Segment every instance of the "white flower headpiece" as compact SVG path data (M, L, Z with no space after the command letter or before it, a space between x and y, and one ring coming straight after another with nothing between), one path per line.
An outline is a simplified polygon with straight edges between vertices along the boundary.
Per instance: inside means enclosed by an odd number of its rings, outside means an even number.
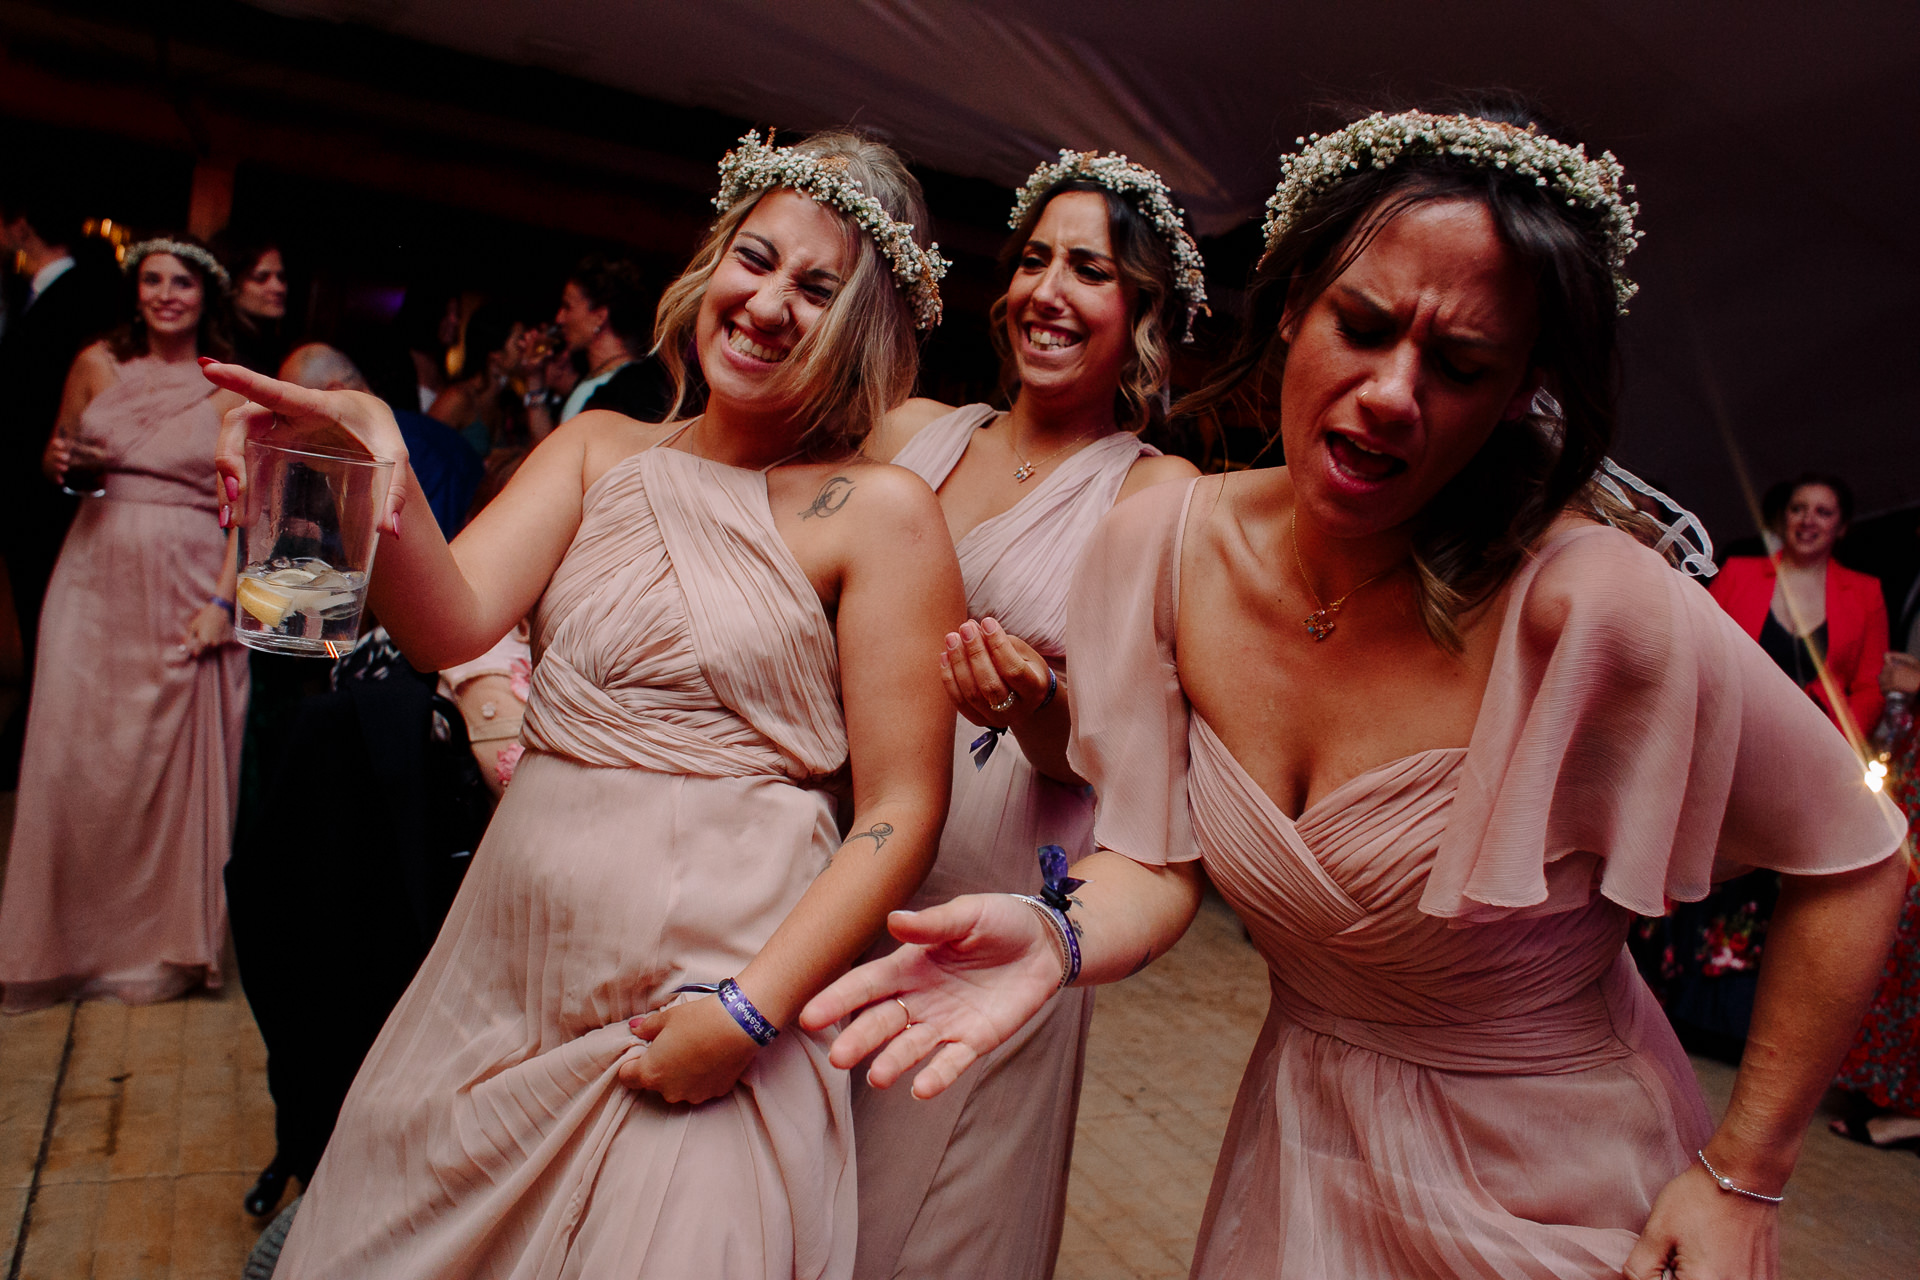
M123 270L130 274L136 272L141 261L146 257L157 253L170 255L199 266L205 275L217 281L223 292L231 289L231 280L228 272L208 250L196 245L163 237L140 241L127 247L122 263Z
M898 221L848 173L848 162L840 156L815 157L788 147L777 148L761 140L757 130L750 130L719 162L720 188L712 203L722 215L746 198L774 188L790 188L820 203L832 205L862 227L888 262L897 285L911 305L916 329L930 329L939 324L943 312L938 286L950 265L933 243L923 250L914 239L914 224Z
M1528 177L1572 206L1583 206L1603 214L1618 311L1623 315L1638 287L1624 275L1624 262L1644 234L1632 225L1639 208L1621 165L1610 151L1588 158L1582 145L1570 146L1538 132L1534 126L1521 127L1471 116L1410 111L1390 115L1378 112L1331 134L1295 139L1304 150L1282 158L1282 179L1266 207L1265 254L1316 199L1348 173L1365 168L1384 169L1405 155L1446 155Z
M1191 342L1196 314L1208 309L1204 277L1204 262L1194 239L1185 227L1183 211L1172 203L1169 191L1160 174L1117 153L1078 152L1062 149L1059 162L1039 166L1018 193L1007 224L1016 230L1034 206L1058 185L1071 180L1088 180L1118 194L1138 196L1137 209L1166 240L1175 263L1174 289L1186 302L1187 317L1183 338Z

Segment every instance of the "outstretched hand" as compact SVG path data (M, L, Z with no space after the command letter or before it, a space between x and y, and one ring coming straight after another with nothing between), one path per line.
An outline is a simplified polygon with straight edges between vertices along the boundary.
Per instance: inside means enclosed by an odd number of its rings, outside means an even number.
M982 728L1007 728L1029 716L1046 696L1050 681L1047 661L1025 641L1011 635L992 617L964 622L958 632L948 634L941 658L941 679L951 701L962 716Z
M245 452L247 440L268 438L295 444L324 444L364 451L396 463L378 527L399 537L399 517L405 494L404 475L408 451L392 412L385 403L368 393L346 390L314 390L261 375L241 366L201 359L204 375L215 385L246 397L246 403L224 415L215 460L222 496L221 525L226 528L245 509L248 492Z
M1768 1280L1778 1275L1778 1208L1722 1190L1697 1162L1666 1185L1655 1201L1645 1229L1622 1270L1626 1280Z
M849 1069L884 1044L866 1076L873 1087L888 1088L918 1061L933 1056L914 1078L913 1095L926 1100L942 1092L975 1060L1007 1040L1041 1008L1058 987L1062 966L1052 933L1029 907L1007 894L965 895L921 912L895 911L888 919L889 932L903 944L885 957L860 965L823 990L800 1013L801 1026L817 1030L860 1011L834 1042L829 1059L836 1066Z

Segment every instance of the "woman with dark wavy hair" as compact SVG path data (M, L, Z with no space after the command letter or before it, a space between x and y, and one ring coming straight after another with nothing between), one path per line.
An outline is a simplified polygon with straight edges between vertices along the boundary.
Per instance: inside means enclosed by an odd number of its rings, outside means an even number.
M942 671L961 718L954 740L955 793L935 864L913 905L932 905L960 893L1042 885L1035 848L1053 844L1071 862L1092 853L1093 800L1063 754L1069 728L1063 637L1069 573L1097 522L1115 502L1156 483L1195 476L1191 463L1162 455L1138 436L1164 416L1171 343L1184 336L1205 295L1199 255L1158 175L1119 156L1063 152L1061 162L1041 166L1017 198L1000 267L1005 289L989 313L1012 408L913 401L889 416L867 450L916 472L935 487L960 559L971 618L947 638ZM1092 992L1080 991L1054 1002L984 1069L932 1103L855 1084L854 1115L860 1146L860 1278L942 1274L1041 1279L1051 1273L1059 1242Z
M226 272L205 247L185 236L136 242L126 254L135 318L80 353L69 373L58 423L42 462L53 483L75 480L84 466L94 477L61 550L43 612L5 896L0 905L0 984L9 1013L94 995L145 1004L220 984L227 907L221 880L237 799L239 759L248 692L247 656L231 639L235 575L233 535L221 531L211 454L223 412L240 399L206 384L195 358L228 356Z
M884 1043L869 1078L884 1088L924 1057L913 1090L934 1096L1068 985L1118 980L1167 950L1196 912L1201 869L1238 912L1267 963L1273 1001L1229 1126L1193 1262L1196 1277L1761 1277L1777 1271L1777 1208L1809 1120L1873 986L1898 904L1900 826L1821 714L1696 585L1614 522L1637 523L1595 485L1612 437L1616 317L1634 290L1623 274L1636 212L1616 161L1557 141L1523 114L1378 114L1311 142L1285 162L1242 346L1201 404L1272 374L1286 466L1154 488L1115 508L1083 557L1069 608L1074 768L1098 790L1094 855L1036 898L979 894L890 921L901 948L840 980L802 1014L814 1026L862 1009L833 1052L849 1066ZM1704 895L1713 879L1763 865L1787 878L1749 1050L1723 1123L1712 1125L1687 1061L1622 946L1633 914Z

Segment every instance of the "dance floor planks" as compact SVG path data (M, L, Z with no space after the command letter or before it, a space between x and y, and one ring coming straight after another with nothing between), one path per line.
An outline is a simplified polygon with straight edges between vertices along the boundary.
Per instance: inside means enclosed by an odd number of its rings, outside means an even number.
M0 1280L235 1280L260 1226L241 1210L239 1199L272 1152L272 1115L264 1078L264 1052L237 984L220 993L135 1009L103 1001L0 1019ZM1057 1280L1176 1280L1185 1277L1213 1163L1240 1073L1266 1008L1264 973L1228 910L1211 898L1186 940L1149 970L1100 994L1097 1003ZM1869 1152L1826 1133L1824 1116L1815 1121L1782 1220L1786 1275L1801 1280L1916 1275L1920 1268L1920 1162L1910 1154ZM1724 1105L1732 1070L1699 1061L1701 1081L1716 1108ZM11 827L12 795L0 793L0 832Z

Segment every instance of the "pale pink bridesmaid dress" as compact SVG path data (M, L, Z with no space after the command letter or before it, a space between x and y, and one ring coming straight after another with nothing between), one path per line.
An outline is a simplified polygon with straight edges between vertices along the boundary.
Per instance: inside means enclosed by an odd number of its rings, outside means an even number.
M933 1100L915 1100L904 1083L876 1091L854 1072L854 1116L861 1177L858 1280L974 1275L1002 1280L1042 1280L1052 1274L1058 1250L1093 991L1083 989L1062 993L1012 1038ZM956 545L971 616L991 617L1051 659L1062 656L1070 573L1096 524L1113 505L1135 460L1158 452L1129 434L1114 432L1073 453L1011 508L968 531ZM1041 844L1059 844L1073 861L1092 851L1093 801L1088 788L1060 784L1032 769L1012 734L1002 736L984 766L976 769L970 745L982 731L961 718L955 733L953 796L934 868L911 905L920 908L973 892L1037 892L1041 884L1035 849ZM939 488L995 410L977 403L928 423L892 460Z
M0 923L0 983L8 1013L76 997L110 996L134 1004L169 999L199 985L218 988L227 914L222 874L229 853L249 681L246 651L230 642L189 660L179 650L189 620L218 588L228 537L218 526L213 454L220 424L213 389L196 366L139 357L118 365L116 381L93 398L81 415L80 437L107 450L106 496L83 499L61 553L45 602Z
M276 1276L405 1280L846 1277L852 1268L856 1204L846 1074L827 1065L829 1037L785 1028L728 1095L693 1107L621 1086L616 1069L643 1050L626 1020L675 1000L674 987L733 976L759 951L839 845L829 780L847 761L834 631L811 584L774 527L764 476L659 446L620 462L586 492L581 528L534 614L535 673L523 734L528 748L433 949L364 1064L293 1227Z
M1183 697L1174 647L1182 534L1200 482L1156 487L1122 505L1093 539L1075 584L1068 635L1075 719L1074 764L1100 791L1097 844L1150 864L1196 858L1247 925L1269 967L1272 1005L1238 1095L1201 1230L1192 1274L1205 1280L1617 1277L1657 1194L1709 1136L1709 1119L1685 1056L1623 949L1630 916L1705 895L1711 881L1757 865L1805 875L1874 864L1899 844L1898 818L1863 786L1860 766L1818 711L1695 584L1623 532L1594 525L1553 535L1512 581L1486 694L1468 747L1419 752L1359 774L1290 820L1252 780ZM1558 617L1550 598L1570 589L1572 606Z

